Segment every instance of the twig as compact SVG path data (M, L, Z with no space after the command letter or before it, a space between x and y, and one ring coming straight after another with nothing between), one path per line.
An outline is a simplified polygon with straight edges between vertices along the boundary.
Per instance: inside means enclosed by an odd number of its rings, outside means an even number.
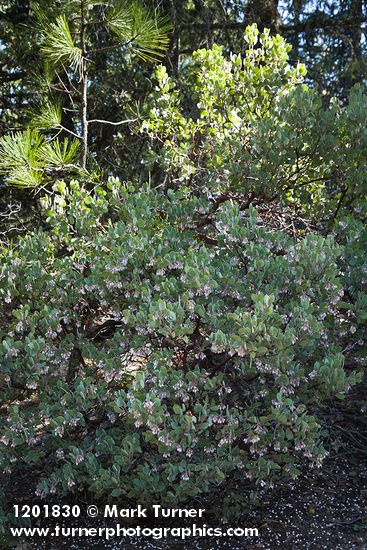
M351 520L349 520L338 522L334 522L327 524L326 523L326 527L336 526L351 525L352 525L358 522L359 521L363 521L367 520L367 515L363 516L360 516Z
M106 120L100 119L96 119L88 120L88 124L93 123L99 123L106 124L115 125L115 126L129 123L134 122L135 122L139 119L135 118L137 119L129 119L117 122L114 122Z

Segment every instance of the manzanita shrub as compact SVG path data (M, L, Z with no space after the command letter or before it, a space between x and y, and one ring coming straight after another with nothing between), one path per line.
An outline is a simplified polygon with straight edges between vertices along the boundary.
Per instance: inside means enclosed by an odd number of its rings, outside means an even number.
M146 107L147 118L141 129L152 139L144 155L145 162L154 161L165 178L157 188L120 182L111 177L105 186L59 181L43 201L43 225L1 251L0 270L0 464L2 475L15 476L31 466L37 497L61 496L84 489L99 497L125 499L142 503L178 504L219 490L228 503L220 512L229 515L235 501L249 498L243 487L271 487L277 479L295 477L303 463L318 467L326 455L317 411L330 396L342 397L360 376L344 369L345 332L361 339L366 319L366 290L364 252L365 173L359 169L366 162L365 95L356 87L346 108L334 102L329 110L302 82L304 67L289 68L288 48L283 39L250 27L246 32L248 49L243 56L225 57L220 47L197 51L185 74L183 94L178 92L162 67L157 71L158 85ZM325 236L310 231L308 220L298 220L294 213L312 214L314 227L322 228Z
M342 396L358 376L345 374L335 321L342 292L336 263L341 251L332 238L310 234L300 240L282 230L274 230L253 207L243 210L229 199L217 207L211 218L216 233L208 234L198 223L207 202L184 187L165 195L149 188L139 189L111 180L107 190L99 186L91 193L77 183L59 184L54 196L45 201L49 228L36 230L20 240L16 248L1 251L0 294L3 305L0 315L0 464L2 471L12 476L29 464L39 474L37 494L42 496L86 489L98 496L120 497L146 503L177 504L221 486L224 495L230 479L251 480L255 485L270 486L277 478L295 476L302 461L319 466L325 455L317 417L318 405L331 395Z
M334 227L334 236L343 246L343 252L340 258L340 263L342 274L342 279L346 294L345 301L341 304L348 314L349 320L345 328L348 333L348 347L353 348L365 346L365 339L367 319L367 258L365 253L367 245L367 231L365 223L353 216L348 216L338 220ZM363 352L363 363L365 360L365 347Z
M150 165L157 163L164 168L166 186L173 187L184 185L209 198L216 194L230 194L247 202L251 197L259 203L273 201L298 208L298 212L316 217L318 222L333 219L346 207L355 213L357 208L365 217L367 180L367 97L362 86L357 86L352 90L347 104L343 105L335 99L326 107L320 95L304 83L306 69L302 64L291 68L288 55L290 47L281 36L271 36L266 29L262 34L254 25L247 28L244 36L246 48L242 54L226 54L223 47L214 45L210 50L198 50L184 68L179 87L164 67L157 67L155 74L156 85L147 102L145 119L141 126L142 133L152 139L144 161Z

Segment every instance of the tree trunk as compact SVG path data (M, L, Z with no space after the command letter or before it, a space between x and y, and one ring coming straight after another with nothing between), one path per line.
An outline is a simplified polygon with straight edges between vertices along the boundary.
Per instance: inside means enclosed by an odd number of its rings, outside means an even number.
M83 169L86 169L88 150L88 122L87 118L88 98L87 90L88 86L88 77L87 56L85 36L85 29L86 25L85 16L85 0L81 0L81 13L80 36L80 45L82 52L82 60L80 69L81 91L81 100L82 110L81 114L82 134L82 139L83 143L81 164Z
M362 9L362 0L351 0L350 17L353 23L351 26L351 36L352 42L353 52L352 52L354 60L361 60L361 44L362 30L361 28L363 16Z
M294 32L291 40L292 46L292 53L291 55L293 62L297 62L299 60L300 36L299 32ZM296 27L300 24L300 18L302 10L302 0L294 0L292 8L293 8L293 20Z
M273 34L279 32L280 19L278 11L278 6L279 0L250 0L247 7L246 20L248 24L256 23L261 32L264 28L269 28Z

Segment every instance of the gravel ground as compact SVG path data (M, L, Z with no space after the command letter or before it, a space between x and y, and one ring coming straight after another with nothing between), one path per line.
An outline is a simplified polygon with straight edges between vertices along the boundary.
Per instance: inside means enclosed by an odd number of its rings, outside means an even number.
M344 459L340 455L328 460L321 471L310 472L304 475L296 482L279 487L271 493L262 497L259 508L250 515L237 522L237 526L258 527L260 537L242 539L232 538L225 540L212 538L189 540L180 543L175 539L160 541L129 539L112 540L105 542L100 539L59 539L55 545L54 539L33 542L11 547L20 550L64 550L85 550L89 549L104 550L219 550L256 549L271 550L279 548L286 550L299 549L367 550L367 466L365 460L352 465L348 457ZM174 526L182 525L178 520ZM113 526L112 519L108 526Z

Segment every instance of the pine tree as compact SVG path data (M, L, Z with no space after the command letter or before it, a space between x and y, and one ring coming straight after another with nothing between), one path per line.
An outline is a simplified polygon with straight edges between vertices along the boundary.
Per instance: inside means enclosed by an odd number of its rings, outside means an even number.
M116 52L125 58L132 59L137 57L147 62L155 62L163 56L169 41L168 36L169 26L165 19L145 7L137 0L124 1L63 0L50 6L40 1L33 6L41 55L44 61L44 69L39 79L38 104L25 131L12 132L0 138L0 174L4 175L6 183L22 187L35 187L47 182L56 171L87 171L88 164L93 166L93 156L89 148L91 125L102 124L117 126L130 120L119 121L89 118L89 98L93 84L93 67L105 51Z

